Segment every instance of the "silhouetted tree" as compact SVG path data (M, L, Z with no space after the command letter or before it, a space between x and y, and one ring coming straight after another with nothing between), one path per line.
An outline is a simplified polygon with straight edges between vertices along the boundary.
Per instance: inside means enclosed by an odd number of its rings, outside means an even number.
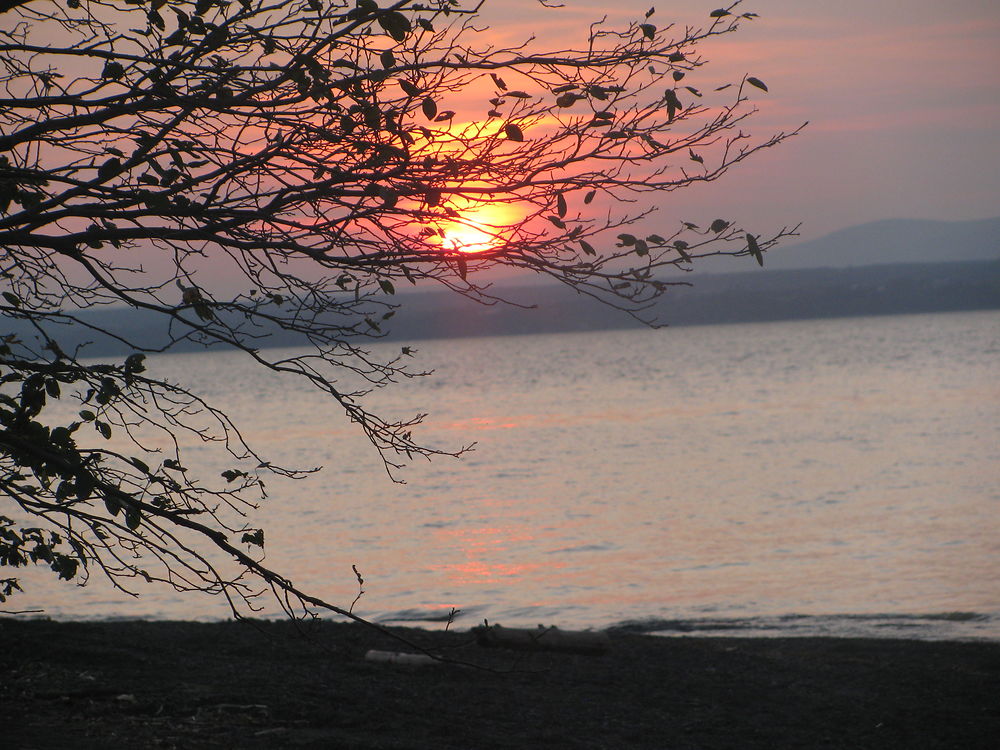
M0 3L0 226L3 317L32 331L0 339L0 489L7 509L0 517L0 565L46 564L65 580L99 571L124 590L137 578L225 596L237 615L270 589L291 615L315 608L349 613L302 591L262 564L263 530L247 526L243 516L263 495L263 475L299 475L257 456L228 417L188 389L146 373L144 355L194 343L239 350L260 367L304 379L339 403L381 454L391 476L407 458L439 454L412 437L420 416L395 422L364 409L361 390L339 387L340 375L351 371L373 388L410 376L403 351L389 362L370 355L363 343L380 336L397 308L392 296L398 284L439 284L484 303L496 302L476 273L497 265L542 274L638 316L670 285L657 272L713 254L760 255L785 233L758 237L720 218L704 226L679 221L648 235L626 231L651 212L640 200L717 178L735 164L792 134L753 140L745 132L749 92L767 87L753 76L705 93L697 89L701 42L733 31L752 15L732 6L712 12L701 29L658 25L652 12L617 29L601 21L580 32L579 47L544 50L537 41L507 47L475 23L478 6L455 0L356 0L10 0ZM67 344L67 328L100 327L86 312L112 304L154 313L166 321L166 343L115 329L100 331L133 353L117 361L86 361L87 348ZM219 477L196 476L186 468L176 435L188 431L228 452L233 465ZM297 333L305 346L294 357L262 348L268 333ZM79 402L73 420L56 420L46 407L55 399ZM19 588L15 578L0 579L0 602Z

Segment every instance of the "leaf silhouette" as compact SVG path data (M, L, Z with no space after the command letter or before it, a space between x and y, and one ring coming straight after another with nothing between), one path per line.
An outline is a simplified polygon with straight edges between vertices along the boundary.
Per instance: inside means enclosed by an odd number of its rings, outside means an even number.
M748 245L748 249L751 254L757 261L760 266L764 265L762 252L756 239L752 234L747 233L746 238Z
M425 97L421 103L421 107L424 114L428 119L433 121L437 114L437 106L435 101L430 97Z

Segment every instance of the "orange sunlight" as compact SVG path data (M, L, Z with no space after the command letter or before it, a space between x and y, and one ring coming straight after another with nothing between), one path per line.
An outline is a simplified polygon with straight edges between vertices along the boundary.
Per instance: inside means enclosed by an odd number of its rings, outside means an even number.
M438 227L440 246L447 251L474 254L501 247L508 240L511 229L519 221L520 217L516 209L508 204L474 203L466 199L457 199L452 202L458 217L442 221ZM464 208L461 203L467 204Z
M501 187L495 189L505 198L496 201L491 182L471 177L464 182L449 182L442 186L444 200L433 211L436 216L415 229L426 242L450 255L457 253L474 254L501 249L510 239L526 215L526 207L516 205L516 198ZM495 139L503 123L498 121L465 120L459 116L437 126L434 139L425 127L424 133L414 132L413 159L426 158L435 161L450 160L475 162L489 156L483 145ZM485 83L465 88L464 95L489 96ZM450 102L454 106L462 106L468 102Z

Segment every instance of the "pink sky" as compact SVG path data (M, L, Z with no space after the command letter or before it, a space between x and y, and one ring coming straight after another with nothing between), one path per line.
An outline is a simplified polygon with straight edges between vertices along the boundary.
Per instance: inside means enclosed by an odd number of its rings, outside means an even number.
M724 215L761 228L803 222L803 240L841 228L883 218L978 219L1000 214L1000 1L980 0L746 0L739 10L759 13L761 17L703 50L711 62L699 75L724 77L752 74L768 83L770 94L753 99L761 108L752 127L757 134L791 129L807 119L811 124L803 134L735 171L721 181L672 194L661 206L662 219ZM587 22L608 13L640 19L653 0L565 0L562 9L545 10L534 0L487 0L484 11L495 32L512 41L534 33L543 47L574 46L585 38ZM708 0L659 1L652 21L704 25L711 10L722 5Z

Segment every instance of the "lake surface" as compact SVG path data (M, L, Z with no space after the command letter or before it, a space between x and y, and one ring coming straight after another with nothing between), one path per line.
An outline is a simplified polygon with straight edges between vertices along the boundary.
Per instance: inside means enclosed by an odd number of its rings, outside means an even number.
M270 499L250 524L266 528L267 562L307 590L346 607L358 593L352 565L366 578L355 612L379 620L432 627L454 607L461 610L455 626L468 627L484 619L512 626L602 627L625 623L640 630L757 635L884 635L926 638L1000 638L1000 313L983 312L415 342L417 366L437 372L373 394L367 403L388 417L430 413L422 440L442 448L478 443L463 460L420 461L404 472L405 485L390 482L373 450L338 411L301 386L258 373L236 354L162 356L147 361L149 372L189 383L232 414L258 452L277 463L326 468L305 481L269 481ZM96 577L83 590L38 571L22 576L27 593L7 604L61 618L136 617L220 620L230 615L223 601L146 587L137 601L114 593ZM214 466L193 443L187 466Z

